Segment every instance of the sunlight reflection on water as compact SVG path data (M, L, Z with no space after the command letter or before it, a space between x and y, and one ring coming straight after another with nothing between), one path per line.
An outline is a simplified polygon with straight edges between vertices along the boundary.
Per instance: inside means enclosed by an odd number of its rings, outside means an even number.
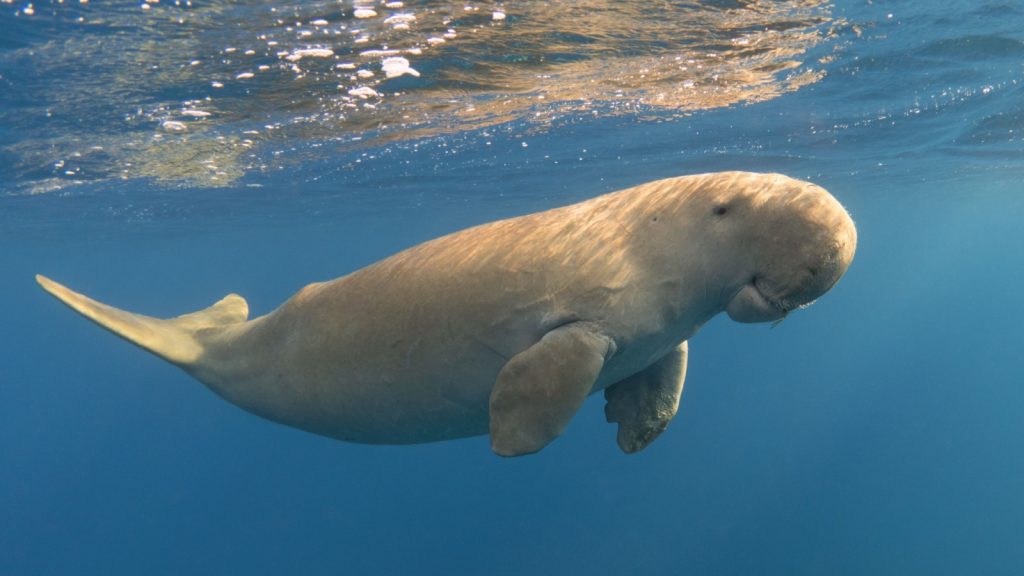
M354 146L458 132L522 119L540 130L570 115L673 115L772 98L821 79L820 62L805 62L806 51L831 36L841 23L832 20L828 5L819 0L626 3L596 0L568 3L529 1L514 3L371 2L215 3L166 2L101 4L55 4L0 17L45 37L0 54L0 66L17 82L23 103L0 118L15 127L35 126L32 137L2 148L32 192L49 192L75 182L144 177L174 185L222 186L281 162L279 151L325 141ZM326 153L309 149L299 159Z

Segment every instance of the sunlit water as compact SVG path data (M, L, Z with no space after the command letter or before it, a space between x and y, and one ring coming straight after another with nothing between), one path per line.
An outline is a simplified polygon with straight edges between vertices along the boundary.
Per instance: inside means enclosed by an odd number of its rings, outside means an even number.
M1024 371L1019 367L1024 267L1024 7L1015 2L791 2L377 3L84 3L0 1L0 351L0 574L552 574L1017 574L1024 561L1018 535L1024 532ZM371 447L335 442L259 420L219 400L184 374L81 320L37 289L31 276L40 271L113 304L159 317L198 309L232 290L246 296L255 314L265 313L309 281L336 277L430 237L476 223L561 205L655 178L723 169L778 171L824 185L848 207L859 225L856 263L834 291L773 329L716 319L695 338L681 413L662 437L635 457L620 454L596 398L586 404L564 436L536 456L506 461L491 454L485 438L409 447Z

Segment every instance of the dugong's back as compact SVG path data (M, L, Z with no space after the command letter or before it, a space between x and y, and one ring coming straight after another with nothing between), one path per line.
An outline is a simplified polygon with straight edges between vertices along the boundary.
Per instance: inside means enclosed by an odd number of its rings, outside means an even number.
M346 440L371 443L412 443L485 434L488 429L488 398L497 375L508 359L537 342L548 330L597 311L614 309L615 286L624 285L631 275L620 237L601 224L603 213L600 201L478 226L430 241L336 280L307 286L273 313L227 330L208 342L205 363L217 367L218 381L198 376L231 401L270 419Z

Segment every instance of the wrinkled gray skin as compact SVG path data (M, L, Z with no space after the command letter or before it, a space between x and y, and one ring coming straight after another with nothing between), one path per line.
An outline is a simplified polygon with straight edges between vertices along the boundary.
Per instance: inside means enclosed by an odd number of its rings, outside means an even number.
M307 286L272 313L246 322L246 302L233 294L207 310L169 320L158 320L104 306L40 276L42 286L72 307L121 336L177 364L227 400L257 415L311 432L354 442L396 444L428 442L490 433L493 450L505 456L536 452L560 434L590 393L606 390L608 420L619 424L618 444L628 453L644 448L665 428L677 410L686 368L688 338L722 310L738 322L771 322L813 301L832 287L849 266L855 252L856 230L846 211L822 188L781 175L729 172L665 179L602 196L582 203L474 227L424 243L336 280Z

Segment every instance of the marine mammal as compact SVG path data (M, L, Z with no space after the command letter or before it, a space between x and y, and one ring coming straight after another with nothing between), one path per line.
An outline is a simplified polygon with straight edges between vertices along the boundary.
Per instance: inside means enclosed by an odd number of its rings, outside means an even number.
M205 310L165 320L125 312L90 299L44 277L36 276L45 291L107 329L179 366L228 401L265 418L337 439L367 443L420 443L489 433L494 451L505 456L536 452L558 436L589 394L605 389L607 420L619 424L618 443L626 453L643 449L665 429L677 410L685 376L689 337L720 311L741 322L772 322L812 302L832 287L849 267L856 248L856 229L846 210L827 192L816 185L777 174L723 172L659 180L559 208L477 226L431 240L335 280L307 286L271 313L249 321L246 300L232 294Z

